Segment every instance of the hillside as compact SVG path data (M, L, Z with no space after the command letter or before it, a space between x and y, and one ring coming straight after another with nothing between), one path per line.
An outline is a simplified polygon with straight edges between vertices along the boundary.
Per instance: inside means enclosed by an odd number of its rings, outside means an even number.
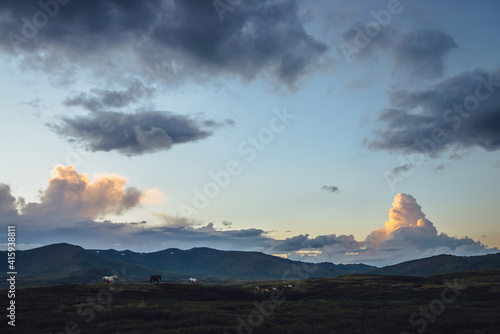
M427 276L451 272L474 270L495 269L500 269L500 253L480 256L464 256L440 255L427 258L409 261L394 265L368 271L367 274L382 275L395 275L418 276Z
M82 247L61 243L24 251L16 251L16 266L19 272L17 286L34 286L58 284L81 283L94 283L99 280L102 276L111 275L115 272L128 280L144 280L144 273L148 273L152 270L139 263L133 263L98 257L89 253ZM161 270L160 273L171 279L181 279L181 276ZM5 252L1 252L3 257ZM7 271L7 268L2 269Z
M16 252L16 265L19 269L18 286L30 286L75 283L89 283L98 282L102 276L118 274L120 281L148 281L151 274L160 274L164 281L177 282L183 282L189 277L196 277L207 282L220 282L224 280L241 281L279 279L287 278L291 279L315 277L330 277L368 270L375 268L364 264L350 265L336 265L332 263L313 264L309 263L289 260L257 252L223 251L207 248L194 248L190 250L169 249L150 253L138 253L127 250L123 251L109 250L86 250L81 247L68 244L60 243L29 250ZM287 273L295 272L297 267L302 269L302 276L292 275L284 277ZM3 271L7 271L5 260ZM0 286L6 286L3 281ZM5 252L0 253L6 257Z

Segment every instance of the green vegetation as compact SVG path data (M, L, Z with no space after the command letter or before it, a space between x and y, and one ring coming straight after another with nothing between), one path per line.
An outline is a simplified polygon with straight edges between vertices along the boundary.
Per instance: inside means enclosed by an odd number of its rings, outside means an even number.
M114 333L238 333L238 326L241 333L399 333L403 330L414 334L425 326L425 333L500 333L500 270L485 270L443 274L425 278L401 276L374 276L352 275L329 278L320 278L296 281L297 290L274 295L254 293L254 285L240 286L211 286L163 283L159 285L136 283L66 285L18 289L16 293L16 329L7 325L5 318L0 325L0 333L55 333L64 332L65 325L75 333ZM259 285L263 288L276 287L289 282L270 282ZM427 311L428 320L418 313L420 308ZM412 325L408 319L416 312ZM429 307L439 314L428 313Z

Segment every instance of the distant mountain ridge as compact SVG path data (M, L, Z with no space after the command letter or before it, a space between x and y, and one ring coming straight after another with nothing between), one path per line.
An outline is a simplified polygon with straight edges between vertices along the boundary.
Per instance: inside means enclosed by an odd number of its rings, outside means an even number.
M451 272L492 269L500 269L500 253L477 256L465 256L443 255L439 255L427 258L408 261L394 265L388 266L367 271L366 274L381 275L425 276L429 276L434 275Z
M128 250L122 251L110 250L86 250L81 247L64 243L60 243L29 250L16 252L16 265L19 269L18 286L63 284L72 283L94 283L99 281L102 276L115 274L119 275L119 281L147 281L152 274L161 274L164 281L183 282L189 277L196 277L203 281L240 280L274 280L330 277L370 270L376 267L360 264L336 265L332 263L324 263L316 264L290 260L258 252L230 251L224 251L208 248L195 248L188 250L183 250L172 248L150 253L141 253ZM6 252L0 252L6 258ZM7 271L6 264L3 270Z
M440 255L427 258L409 261L394 265L378 268L364 264L336 264L325 262L316 264L286 259L258 252L232 251L223 251L204 247L185 250L174 248L148 253L126 251L88 249L65 243L59 243L28 250L16 252L16 265L18 272L17 286L37 286L76 283L98 283L103 276L117 274L120 281L147 282L152 274L160 274L165 282L185 282L188 277L197 277L201 282L218 284L240 282L314 278L321 278L352 274L419 276L428 276L450 272L489 269L500 269L500 253L481 256L466 256ZM0 268L7 273L7 261L3 261ZM7 251L0 251L2 258L7 258ZM6 281L0 283L0 287L6 287Z

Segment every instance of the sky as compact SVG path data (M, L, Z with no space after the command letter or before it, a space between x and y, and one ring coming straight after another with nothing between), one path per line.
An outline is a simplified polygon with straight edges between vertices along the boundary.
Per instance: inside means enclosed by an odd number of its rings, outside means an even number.
M7 0L0 2L0 247L6 250L7 226L16 225L18 250L65 242L93 249L114 249L147 252L170 248L210 247L225 250L259 251L296 260L385 265L441 254L476 255L500 252L500 76L499 1L384 1L156 0L152 1Z

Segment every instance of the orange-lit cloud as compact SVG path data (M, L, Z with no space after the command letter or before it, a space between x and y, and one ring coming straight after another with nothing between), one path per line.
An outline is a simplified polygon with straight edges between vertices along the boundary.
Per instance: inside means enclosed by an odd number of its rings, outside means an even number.
M144 192L140 199L140 203L145 203L158 204L166 202L167 198L165 194L160 190L157 188L153 188Z
M108 214L122 214L128 210L139 205L140 199L143 195L141 191L133 187L124 187L128 179L120 175L108 174L96 176L92 182L88 175L83 173L79 174L73 166L66 166L59 165L54 168L46 190L42 192L39 203L29 203L22 208L23 215L32 216L44 216L49 215L53 217L93 218Z
M381 243L394 237L395 232L399 230L411 233L410 231L418 231L421 233L428 232L426 233L437 234L437 231L431 222L425 218L425 214L422 212L421 207L413 196L399 192L394 199L393 206L390 210L389 215L389 220L385 224L385 228L379 228L368 236L366 240L373 247L377 249Z
M389 213L389 219L385 224L385 228L379 228L369 234L364 241L356 241L353 236L331 234L310 238L307 234L288 238L275 245L272 250L287 251L288 259L299 260L327 261L342 262L361 262L379 265L391 264L413 259L441 254L468 255L477 255L498 252L498 248L489 248L481 243L467 237L461 238L451 237L444 233L438 233L432 222L428 220L414 197L408 194L400 193L395 196L392 208Z

